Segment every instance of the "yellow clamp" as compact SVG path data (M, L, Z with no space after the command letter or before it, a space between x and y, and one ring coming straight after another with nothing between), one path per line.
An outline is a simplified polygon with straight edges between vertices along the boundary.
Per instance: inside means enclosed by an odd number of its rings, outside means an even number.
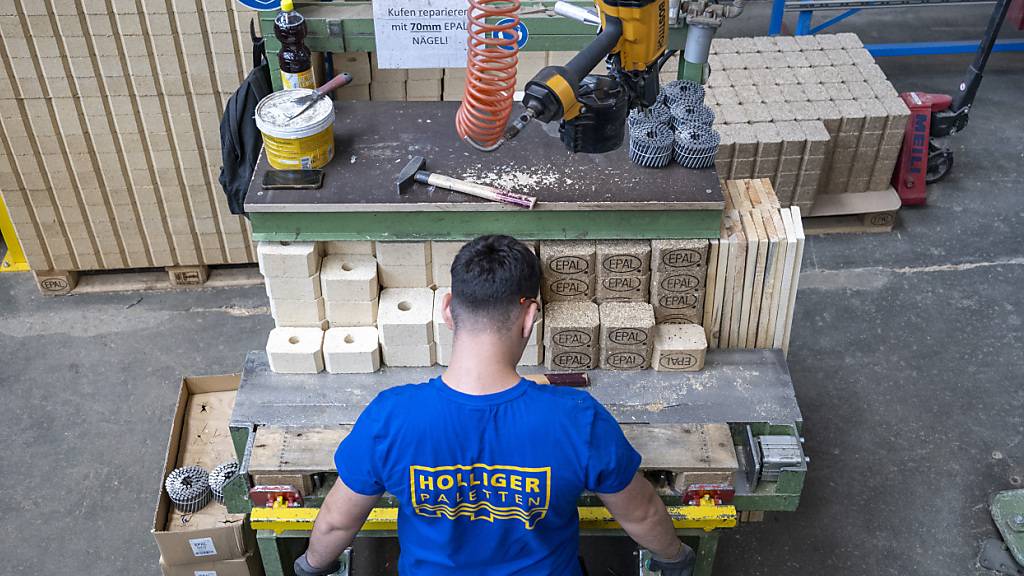
M676 529L702 529L707 532L720 528L731 528L737 526L737 511L733 505L717 505L706 495L697 506L668 506L667 510ZM253 508L250 517L252 528L258 530L271 530L279 534L285 531L311 531L319 509L315 508L292 508L280 506L272 508ZM622 529L607 509L601 506L580 506L578 510L581 530L617 530ZM379 507L372 509L361 530L368 531L397 531L397 519L398 509L393 507Z

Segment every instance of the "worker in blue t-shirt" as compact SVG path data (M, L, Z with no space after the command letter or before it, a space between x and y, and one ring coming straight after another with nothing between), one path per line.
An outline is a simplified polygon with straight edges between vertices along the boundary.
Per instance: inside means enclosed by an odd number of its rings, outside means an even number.
M538 311L537 297L541 273L538 258L528 247L508 236L483 236L462 247L451 268L452 294L444 299L444 322L454 330L454 345L447 371L430 381L384 390L369 404L335 454L339 478L323 502L306 551L294 564L298 576L326 576L338 569L338 557L350 544L384 491L398 499L399 573L405 576L507 575L570 576L582 574L578 559L579 525L577 502L584 490L596 493L630 537L655 555L650 567L666 576L690 576L696 554L678 539L665 507L650 483L638 471L641 458L625 438L618 423L589 393L576 389L537 384L518 375L516 366L530 337Z

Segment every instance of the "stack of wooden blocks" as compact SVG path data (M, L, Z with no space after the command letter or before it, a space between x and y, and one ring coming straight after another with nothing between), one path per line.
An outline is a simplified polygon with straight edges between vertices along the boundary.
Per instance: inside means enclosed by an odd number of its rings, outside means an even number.
M708 241L682 239L646 241L541 241L540 252L543 277L541 288L545 303L544 343L546 364L550 369L583 370L598 368L617 370L635 370L653 367L658 370L696 370L701 368L706 345L704 333L700 326ZM691 360L678 363L670 359L685 356Z
M258 245L258 256L276 324L268 339L267 350L272 370L284 373L315 373L325 370L332 373L374 372L382 366L430 366L436 363L446 365L451 355L453 335L442 317L444 295L450 293L450 266L464 242L402 242L332 241L328 242L263 242ZM539 339L544 327L542 311L534 323L534 331L519 365L542 364L544 351Z
M910 112L855 33L790 37L714 39L709 60L712 73L708 80L706 100L716 113L716 123L723 140L716 163L719 173L726 179L770 178L782 206L797 205L807 212L817 195L886 190L893 171Z
M782 208L768 180L728 181L726 188L726 206L720 239L711 241L704 304L703 325L710 348L779 348L788 351L794 307L802 259L804 236L799 207Z

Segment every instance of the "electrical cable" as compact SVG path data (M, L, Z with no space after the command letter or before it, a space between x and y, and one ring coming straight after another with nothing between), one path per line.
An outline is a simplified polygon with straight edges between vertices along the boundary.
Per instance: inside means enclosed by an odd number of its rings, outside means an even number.
M188 466L173 470L167 477L165 481L165 488L169 498L179 512L187 514L198 512L210 502L212 495L210 488L208 471L198 466Z
M475 148L482 151L494 151L504 142L503 136L512 110L518 60L518 33L520 0L469 0L466 81L462 103L456 115L456 129L461 138ZM509 22L500 25L487 22L508 18Z

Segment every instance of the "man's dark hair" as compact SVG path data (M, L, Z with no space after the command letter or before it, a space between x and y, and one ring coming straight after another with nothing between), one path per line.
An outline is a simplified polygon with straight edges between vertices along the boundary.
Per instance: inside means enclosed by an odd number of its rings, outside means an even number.
M525 245L511 237L503 235L488 235L479 237L466 244L458 253L451 267L452 287L452 315L457 326L468 318L477 319L495 325L507 324L515 318L522 298L537 298L541 277L540 262L536 255Z

